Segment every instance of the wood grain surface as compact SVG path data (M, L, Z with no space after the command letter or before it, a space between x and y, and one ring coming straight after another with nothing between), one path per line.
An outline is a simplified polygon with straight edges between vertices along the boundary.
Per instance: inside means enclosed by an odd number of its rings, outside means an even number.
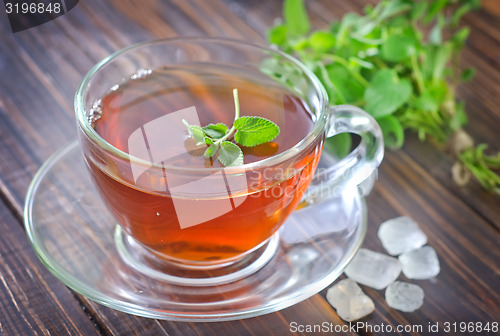
M313 325L322 323L345 324L325 299L326 290L294 306L272 314L240 321L211 323L194 323L163 321L133 316L104 307L73 292L50 274L36 257L25 235L22 222L24 198L29 184L40 165L58 148L76 137L73 103L74 92L85 73L97 62L111 53L134 43L157 38L180 36L223 36L265 44L265 32L281 14L282 1L266 0L144 0L83 0L69 13L41 26L13 34L9 28L6 13L0 13L0 266L0 335L310 335L314 333L290 332L290 322ZM406 214L417 221L429 238L429 244L435 248L441 263L441 273L433 280L410 281L424 288L426 296L423 307L414 313L404 313L387 307L383 292L364 287L365 292L375 300L376 311L360 321L373 325L424 325L423 335L437 335L426 330L428 323L461 322L500 322L500 197L486 193L475 182L465 188L455 186L450 175L452 160L432 144L421 142L410 134L402 150L387 152L375 189L368 198L369 228L364 247L384 252L376 233L381 221ZM462 61L464 67L474 66L478 71L475 79L459 88L459 97L466 101L470 121L467 129L478 142L488 142L496 152L500 147L500 0L484 0L483 8L466 16L465 22L472 30ZM369 0L311 0L306 3L314 26L320 29L349 11L359 12ZM365 329L359 329L361 335L384 335ZM414 332L393 332L387 335L418 335Z

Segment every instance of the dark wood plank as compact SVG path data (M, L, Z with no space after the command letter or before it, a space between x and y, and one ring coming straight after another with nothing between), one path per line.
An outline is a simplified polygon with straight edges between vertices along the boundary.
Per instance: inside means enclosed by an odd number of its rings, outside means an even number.
M316 295L311 298L279 312L244 320L223 322L196 322L198 323L160 321L143 318L135 317L104 307L95 307L93 303L91 309L95 309L99 320L103 322L109 327L112 334L121 335L180 335L187 336L252 335L258 336L263 335L311 335L304 332L291 332L291 323L294 322L298 325L320 325L325 322L332 323L336 325L346 325L346 323L340 320L333 309L322 296ZM357 335L349 332L344 335Z
M484 8L487 12L492 14L496 16L498 18L500 18L500 6L497 0L484 0L480 3L482 3L482 8ZM497 33L498 35L498 31L497 29Z
M489 192L484 190L476 181L472 180L467 186L463 187L458 186L452 179L451 168L454 163L453 159L445 154L430 143L423 143L413 136L409 136L404 147L405 152L423 168L445 187L448 191L452 192L454 196L459 198L470 207L474 209L477 213L498 230L500 227L500 219L498 205L500 201L498 196L493 195Z
M100 334L75 298L74 293L67 288L48 271L41 263L36 256L17 220L2 202L0 202L0 256L0 335L97 335Z

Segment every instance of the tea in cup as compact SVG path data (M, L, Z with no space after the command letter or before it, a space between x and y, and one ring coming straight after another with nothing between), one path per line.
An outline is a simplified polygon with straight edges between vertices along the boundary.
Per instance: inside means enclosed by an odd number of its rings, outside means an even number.
M304 205L320 191L330 190L334 187L353 187L372 174L383 158L383 142L379 127L368 114L352 106L329 108L327 96L318 79L303 65L292 57L271 49L232 40L209 38L178 38L143 43L115 53L94 67L85 78L78 90L75 103L81 145L86 163L101 196L122 230L141 247L164 260L180 266L209 269L235 263L265 246L299 204ZM265 118L279 127L279 133L273 140L254 146L237 145L232 136L226 139L238 146L243 155L243 164L226 166L216 156L205 155L211 141L198 142L185 124L205 127L224 123L229 131L235 120L234 88L238 93L239 115ZM348 157L328 169L328 173L316 181L314 187L308 189L319 161L325 138L343 132L358 133L362 142Z

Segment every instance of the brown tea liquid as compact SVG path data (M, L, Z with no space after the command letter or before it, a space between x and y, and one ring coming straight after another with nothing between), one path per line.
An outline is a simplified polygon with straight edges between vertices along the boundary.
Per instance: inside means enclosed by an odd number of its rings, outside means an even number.
M88 162L100 192L122 227L140 243L173 259L196 262L226 260L256 247L272 235L298 204L311 178L321 150L321 139L285 167L281 179L265 184L266 174L261 171L247 175L249 187L233 193L226 176L227 191L224 196L208 197L219 187L209 184L218 179L188 178L168 175L169 167L200 168L223 167L217 160L203 158L203 153L207 146L196 146L184 127L179 125L180 119L188 119L190 124L206 125L221 122L231 127L234 117L233 89L238 88L241 115L259 116L274 121L280 128L280 135L272 142L251 148L240 146L244 154L244 164L255 162L278 154L296 145L310 132L313 126L312 116L306 104L294 94L262 74L251 73L204 65L191 65L157 69L146 77L131 80L102 98L102 116L94 122L94 129L105 140L120 150L165 168L162 175L144 168L108 163L115 168L105 172L89 159ZM260 190L254 188L256 179L267 187ZM183 184L191 186L187 194Z

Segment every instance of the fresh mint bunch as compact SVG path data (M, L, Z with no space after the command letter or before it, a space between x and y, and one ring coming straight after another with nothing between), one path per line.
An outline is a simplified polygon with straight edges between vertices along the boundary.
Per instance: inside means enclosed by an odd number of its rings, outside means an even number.
M216 157L222 165L228 167L242 165L244 161L243 152L237 144L247 147L252 147L272 141L279 135L280 131L279 127L273 122L265 118L253 116L246 116L240 117L240 108L237 88L233 92L235 111L235 115L234 122L231 128L222 123L212 124L202 127L195 125L190 125L185 119L183 122L186 126L191 136L197 145L208 145L204 153L204 157L208 159ZM230 141L233 133L236 144Z
M459 26L460 18L472 9L479 7L479 0L382 0L376 6L366 5L363 15L348 12L340 21L333 21L328 29L312 31L303 0L285 0L283 11L284 21L271 28L268 33L269 42L286 52L296 56L317 75L325 87L332 105L349 104L360 106L375 118L382 129L386 146L390 148L400 148L404 142L405 130L415 131L422 141L431 138L442 144L449 144L457 139L468 139L463 143L451 145L461 150L453 153L461 166L454 171L467 171L463 176L472 174L487 189L500 193L500 180L498 162L498 155L486 156L483 145L475 146L471 138L463 135L463 126L468 122L463 102L456 100L455 87L462 82L471 79L474 73L473 69L460 70L457 60L469 34L469 28ZM351 147L349 135L341 134L324 146L330 147L341 156L347 154ZM279 78L283 78L283 71L276 62L268 62L266 72ZM461 184L468 179L461 179ZM287 78L293 75L284 74Z

